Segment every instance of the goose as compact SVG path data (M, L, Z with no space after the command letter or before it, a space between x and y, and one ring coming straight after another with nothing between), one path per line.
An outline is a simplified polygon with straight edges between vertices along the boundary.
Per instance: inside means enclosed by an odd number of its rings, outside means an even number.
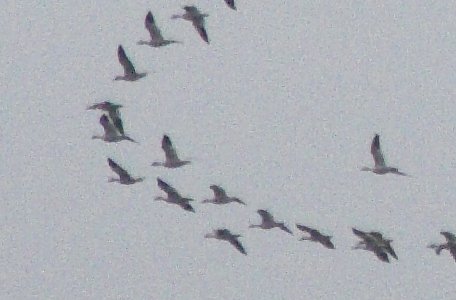
M236 10L235 4L234 0L224 0L225 2L228 6L229 7L234 10Z
M96 103L92 105L87 107L88 110L92 110L97 109L102 110L108 112L109 116L111 119L114 125L121 135L124 135L123 123L121 119L119 109L123 107L122 105L112 103L108 101L103 101L105 102Z
M204 26L205 25L204 18L210 16L207 14L203 13L203 14L194 6L184 6L182 7L185 11L186 12L182 15L174 15L170 18L175 19L176 19L180 18L186 20L191 21L193 25L198 32L200 36L205 42L209 44L209 41L208 36L206 30Z
M380 247L384 249L390 255L397 260L398 258L396 253L390 243L394 240L389 239L385 239L381 233L377 231L366 232L359 230L355 228L352 228L353 233L364 240L359 243L364 243L367 241L371 241L375 243Z
M262 223L258 225L249 225L249 228L254 228L271 229L277 227L286 232L290 234L293 234L290 229L289 229L285 226L283 222L276 222L271 214L266 210L261 209L256 211L261 217L262 219Z
M112 171L118 174L119 178L114 178L112 177L108 179L108 182L119 182L120 184L124 184L128 185L143 181L144 177L135 178L131 177L131 175L110 158L108 158L108 163Z
M441 234L446 238L447 242L442 244L432 244L427 247L433 249L434 249L437 255L440 255L441 251L445 249L449 251L455 261L456 261L456 236L453 234L449 232L442 231Z
M162 166L168 168L177 168L191 163L190 161L184 160L180 160L174 147L169 136L165 134L162 139L162 148L165 153L165 162L154 162L150 165L155 166Z
M154 198L154 200L159 200L178 205L182 208L187 211L195 212L194 208L191 206L189 202L194 200L189 198L184 198L178 193L176 189L171 186L167 183L162 180L161 178L157 177L157 183L158 187L166 193L167 193L167 198L161 197L159 196Z
M118 129L109 119L107 115L103 114L99 119L99 123L103 126L104 130L104 135L100 136L98 135L94 135L93 134L92 139L100 139L105 141L106 142L118 142L123 140L127 140L133 142L133 143L137 143L137 142L128 136L124 134L120 134L120 133ZM119 116L118 118L120 121L117 121L118 124L122 122ZM122 130L123 132L123 127Z
M118 47L117 55L118 53L118 58L120 63L124 69L124 76L117 76L113 79L116 80L135 81L144 77L148 74L146 73L137 73L132 63L127 56L122 46L120 44Z
M243 246L238 239L238 238L242 236L237 234L233 234L227 229L217 229L210 233L205 235L205 238L213 238L221 240L227 241L231 244L240 252L245 255L247 255L247 254Z
M173 43L180 43L179 41L171 40L165 40L162 35L160 30L157 26L150 10L146 16L144 24L150 35L150 41L142 41L142 40L137 42L138 45L148 45L152 47L157 47L166 46Z
M224 204L235 202L239 203L243 205L247 205L245 203L238 198L234 197L228 197L224 189L219 186L215 185L211 185L210 188L213 192L214 194L214 198L212 199L207 199L202 201L202 203Z
M136 141L124 134L119 134L117 129L115 125L111 123L107 115L103 114L100 118L99 123L103 126L104 130L104 135L100 136L98 135L94 135L93 134L92 139L100 139L106 142L118 142L123 140L127 140L134 143L138 143Z
M327 248L331 249L335 249L334 245L331 241L332 236L326 235L321 234L318 230L302 225L298 224L296 224L296 226L299 230L307 232L310 234L310 237L303 237L299 240L308 240L321 243L321 244Z
M386 255L389 254L397 260L398 258L394 250L391 245L392 239L385 239L381 233L376 231L366 232L359 230L355 228L352 228L353 233L362 239L353 249L363 249L367 250L372 251L377 255L377 257L383 261L385 261L383 251Z
M375 163L374 168L364 167L360 169L363 171L370 171L376 174L382 175L388 173L390 173L403 176L408 176L407 174L402 172L398 171L398 168L386 166L385 160L382 152L380 146L380 138L378 134L376 134L373 139L372 141L371 148L371 153L373 157Z

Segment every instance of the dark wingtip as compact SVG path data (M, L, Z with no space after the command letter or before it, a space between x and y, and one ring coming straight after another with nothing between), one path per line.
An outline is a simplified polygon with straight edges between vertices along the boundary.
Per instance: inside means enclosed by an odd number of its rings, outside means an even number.
M380 147L380 142L379 138L380 140L379 134L375 134L373 141L373 142L377 149L378 148Z
M183 207L186 211L195 212L194 208L189 204L187 204Z

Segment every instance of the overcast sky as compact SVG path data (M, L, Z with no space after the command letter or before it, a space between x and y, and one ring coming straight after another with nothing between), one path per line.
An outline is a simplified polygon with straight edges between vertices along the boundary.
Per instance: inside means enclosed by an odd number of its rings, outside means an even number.
M167 1L90 0L86 1L4 1L0 14L0 76L1 156L0 177L0 299L454 299L456 266L448 251L439 256L425 246L432 242L444 242L440 230L456 231L455 71L456 61L456 2L448 1L346 1L342 3L288 0L237 1L238 11L229 10L223 0ZM125 142L108 144L90 137L103 132L98 120L101 112L84 110L89 104L107 100L123 104L122 115L126 132L141 144ZM399 258L388 264L380 262L371 252L350 249L357 241L350 229L379 230L392 239ZM412 176L406 177L359 172L361 166L371 166L370 143L375 133L379 133L387 162ZM152 200L163 193L156 186L157 175L177 188L184 196L195 198L195 215L167 203ZM188 21L169 19L185 4L194 4L209 15L206 22L210 45L205 44ZM192 164L173 171L149 166L164 157L160 145L162 134L169 134L182 158L191 158ZM165 37L184 42L159 49L136 45L137 40L149 38L142 22L150 9ZM138 70L148 72L148 76L136 82L112 81L123 72L115 54L120 43ZM315 243L301 241L295 223L306 224L334 236L335 250L329 250ZM276 229L267 231L247 228L249 224L261 222L256 209L267 209L294 230L294 237ZM136 176L146 176L145 182L127 186L106 182L112 173L106 163L109 156ZM243 256L226 242L203 238L205 234L221 226L240 234L248 255ZM212 196L210 184L218 184L248 204L217 206L199 202Z

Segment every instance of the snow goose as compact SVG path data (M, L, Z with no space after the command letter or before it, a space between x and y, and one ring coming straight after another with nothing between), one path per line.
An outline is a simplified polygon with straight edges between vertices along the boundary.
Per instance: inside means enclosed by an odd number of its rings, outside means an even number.
M165 40L162 35L160 30L157 26L155 22L154 18L151 12L149 11L145 19L145 27L148 31L150 35L150 41L142 41L142 40L137 42L138 45L148 45L152 47L159 47L168 45L174 43L180 43L179 41L171 40Z
M162 196L155 197L154 201L155 200L161 200L172 204L176 204L180 206L182 208L187 211L195 212L195 211L189 202L194 200L189 198L184 198L178 193L176 189L171 186L167 183L162 180L161 178L157 177L157 184L159 188L167 194L167 198L161 197Z
M152 166L162 166L168 168L177 168L191 163L190 161L182 160L180 160L174 147L169 136L165 134L162 139L162 148L165 153L165 162L154 162L153 161Z
M119 61L122 66L124 70L124 76L116 76L114 80L116 80L135 81L144 77L148 74L146 73L137 73L132 63L127 56L122 46L120 45L118 46L118 50L117 52Z
M174 15L170 18L175 19L180 18L189 21L191 21L193 25L198 32L200 36L205 42L209 44L208 36L205 27L204 28L205 24L204 18L209 16L207 15L209 14L203 14L194 6L185 6L181 7L186 11L183 15Z
M128 185L143 181L144 177L135 178L131 177L131 175L110 158L108 158L108 163L112 171L116 173L119 177L120 178L112 178L112 177L108 179L108 182L119 182L120 184L124 184Z
M249 228L254 228L271 229L277 227L286 232L290 234L293 234L290 229L287 228L283 222L276 222L271 214L266 210L261 209L256 212L261 216L262 220L262 223L258 225L249 225Z
M434 249L437 255L440 255L441 251L445 249L448 250L453 257L456 262L456 236L450 232L446 232L442 231L441 234L446 238L447 242L448 243L436 244L432 244L427 247L433 249Z
M382 175L388 173L390 173L404 176L408 176L408 175L399 171L398 172L398 168L392 167L387 166L380 146L380 139L378 134L376 134L373 139L372 141L371 148L371 153L373 157L375 163L374 168L364 167L360 170L365 171L370 171L376 174L378 174Z
M210 188L213 192L214 194L214 198L212 199L207 199L202 201L202 203L224 204L235 202L239 203L243 205L247 205L245 203L238 198L234 197L228 197L224 189L219 186L215 185L211 185Z
M302 225L296 223L296 227L300 230L306 232L310 234L310 237L303 237L299 240L307 240L321 243L321 244L327 248L331 249L335 249L334 245L331 241L332 236L326 235L321 234L318 230Z
M245 255L247 255L247 254L243 246L238 239L238 238L242 236L237 234L233 234L227 229L219 229L215 230L211 233L205 235L205 238L213 238L221 240L227 241L231 244L240 252Z

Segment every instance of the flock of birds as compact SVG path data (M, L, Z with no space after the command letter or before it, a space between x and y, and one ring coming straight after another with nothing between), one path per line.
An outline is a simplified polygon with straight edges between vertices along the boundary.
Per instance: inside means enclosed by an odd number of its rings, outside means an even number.
M104 131L104 135L94 135L92 139L100 139L108 143L113 142L127 141L137 143L136 141L127 135L124 130L120 112L121 105L107 101L91 105L87 109L104 111L99 121ZM351 249L361 249L373 252L382 262L389 262L389 256L399 259L391 245L392 240L384 237L382 233L376 231L366 232L352 227L352 232L361 240ZM362 167L361 171L368 171L381 175L389 173L404 176L410 176L405 173L401 172L395 167L387 166L380 145L380 137L376 133L371 144L371 151L374 161L374 167ZM184 197L172 186L157 176L157 185L165 193L166 197L158 196L154 199L179 206L186 211L196 212L191 203L193 199ZM175 169L192 163L188 160L181 160L169 136L165 134L162 139L161 146L165 154L165 160L160 162L153 162L151 166ZM150 10L145 17L145 27L150 35L150 41L139 41L137 45L148 45L152 47L160 47L182 42L164 39ZM209 14L202 13L194 6L183 6L185 13L181 15L172 15L172 19L180 18L191 22L203 40L209 44L208 36L204 24L204 19ZM120 44L117 52L119 61L124 70L124 76L116 76L113 80L135 81L145 77L148 73L138 73ZM108 164L111 169L119 177L110 177L107 181L128 185L144 181L145 177L134 177L111 158L107 158ZM329 249L336 249L331 240L332 236L323 234L319 230L296 223L296 228L308 234L300 239L317 242ZM221 228L207 234L204 238L213 238L229 242L242 254L247 255L245 248L239 240L241 235L232 233L229 229ZM259 228L268 230L276 227L293 236L293 232L282 222L276 221L270 212L260 208L257 212L262 220L260 224L254 225L249 225L249 228ZM215 198L203 200L202 203L210 203L222 205L234 202L243 205L247 204L238 198L229 196L222 187L215 185L209 187L213 192ZM444 249L448 250L456 262L456 236L452 233L443 230L441 234L446 238L446 243L438 244L430 244L428 248L434 249L438 256ZM234 0L224 0L231 9L236 10Z

